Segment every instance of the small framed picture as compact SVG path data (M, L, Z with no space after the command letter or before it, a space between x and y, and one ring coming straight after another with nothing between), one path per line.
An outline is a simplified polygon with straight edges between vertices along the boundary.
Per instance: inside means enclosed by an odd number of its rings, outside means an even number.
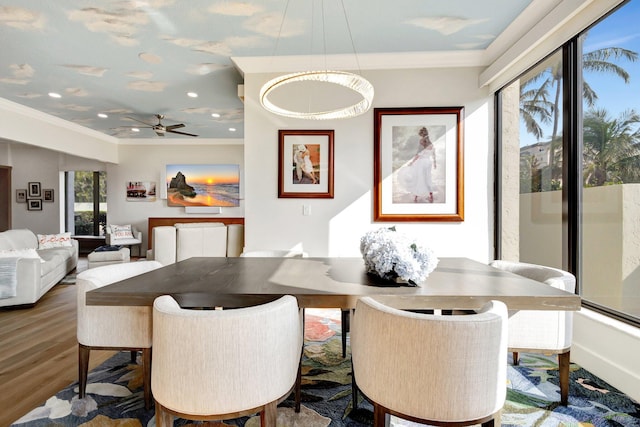
M334 159L333 155L334 141L334 130L279 130L279 163L278 198L334 198Z
M42 209L42 200L40 199L28 199L27 202L27 206L28 210L33 211L43 210Z
M44 189L42 190L43 194L43 198L44 202L54 202L54 190L52 189Z
M17 189L16 192L16 202L21 203L26 203L27 199L27 190L25 189Z
M29 182L28 185L28 197L31 198L40 198L41 196L41 186L40 182Z

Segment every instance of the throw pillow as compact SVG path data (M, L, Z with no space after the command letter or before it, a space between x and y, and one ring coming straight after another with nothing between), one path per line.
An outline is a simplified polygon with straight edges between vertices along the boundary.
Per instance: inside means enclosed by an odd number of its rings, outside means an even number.
M48 234L44 235L38 234L37 236L39 244L39 249L45 249L57 247L68 247L72 246L71 239L71 232L55 234Z
M131 225L110 225L111 235L111 240L130 239L134 238Z
M35 249L31 248L30 249L8 250L0 250L0 258L28 258L39 259L43 263L45 262L38 254Z

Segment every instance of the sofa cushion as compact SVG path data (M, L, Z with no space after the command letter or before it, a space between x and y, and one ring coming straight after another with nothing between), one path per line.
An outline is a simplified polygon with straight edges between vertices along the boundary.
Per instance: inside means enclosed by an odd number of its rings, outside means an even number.
M71 233L67 232L66 233L52 234L37 234L38 242L38 249L45 249L59 247L72 247L71 238Z
M36 235L31 231L27 229L12 229L0 233L0 250L16 250L33 248L34 249L38 249L38 241Z
M52 259L56 255L60 256L63 260L75 256L75 248L72 246L65 246L63 247L56 247L45 249L40 249L37 251L39 256L46 261Z
M42 262L45 262L41 258L36 250L37 249L29 248L27 249L4 250L0 250L0 258L34 258L38 259Z

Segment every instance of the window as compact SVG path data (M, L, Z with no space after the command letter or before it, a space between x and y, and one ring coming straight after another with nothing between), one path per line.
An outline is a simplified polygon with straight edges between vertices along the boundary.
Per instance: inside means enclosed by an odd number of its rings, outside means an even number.
M106 223L107 206L106 197L106 172L90 171L68 171L66 175L67 199L67 229L77 236L103 236Z
M640 1L634 1L627 4L595 25L582 35L582 75L584 82L582 97L582 135L583 139L582 172L582 201L581 296L587 300L625 314L640 318L640 203L640 98L628 95L640 93L640 64L638 57L640 41L636 36Z
M573 271L577 277L584 305L610 314L631 323L640 325L640 171L640 99L629 95L640 93L640 39L635 36L636 19L640 12L640 0L632 0L602 19L497 93L498 113L498 141L497 184L499 203L497 220L496 257L549 265Z
M499 92L502 124L500 137L501 143L501 200L504 211L509 213L502 216L501 257L505 259L517 260L562 268L562 222L561 199L562 175L562 115L559 107L562 103L562 52L557 52Z

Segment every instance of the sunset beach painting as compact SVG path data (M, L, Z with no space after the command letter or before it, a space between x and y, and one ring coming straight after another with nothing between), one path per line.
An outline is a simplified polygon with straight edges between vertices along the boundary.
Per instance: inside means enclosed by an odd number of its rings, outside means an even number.
M239 164L180 164L178 165L166 165L167 206L201 206L234 207L239 206Z

